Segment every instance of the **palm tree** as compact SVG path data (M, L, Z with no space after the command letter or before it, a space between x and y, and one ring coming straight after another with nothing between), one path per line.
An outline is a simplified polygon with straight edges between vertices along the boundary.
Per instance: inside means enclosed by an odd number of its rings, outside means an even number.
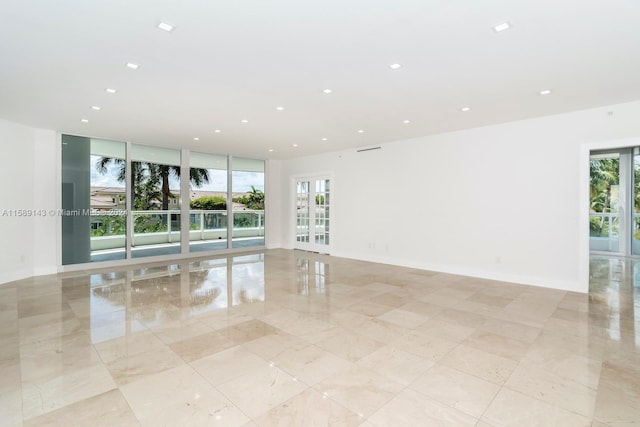
M161 186L162 198L162 210L168 210L169 202L169 198L173 196L170 191L169 182L169 177L172 176L179 180L181 175L181 168L178 166L158 165L158 169L162 182ZM196 188L200 187L204 184L209 183L210 177L208 169L196 168L190 168L190 175L189 180L191 185L195 186Z
M162 210L168 210L169 204L169 198L172 196L169 185L169 177L172 176L178 179L180 178L180 166L161 165L152 163L131 161L132 168L131 181L132 195L131 206L135 206L135 194L138 193L137 189L141 186L144 180L161 184L162 204ZM117 180L123 183L126 179L126 160L107 157L100 157L96 163L96 168L99 173L104 174L107 172L107 166L112 163L120 166L118 172ZM190 168L190 183L197 188L209 182L210 179L209 170L200 168Z
M136 183L135 192L135 203L132 209L139 210L151 210L158 206L153 203L162 200L162 195L158 187L158 183L160 180L160 176L158 170L158 166L154 164L147 164L147 174L145 174L144 179Z
M593 202L604 197L604 203L600 202L600 209L593 209L597 212L604 212L610 208L610 203L611 185L618 185L619 177L619 163L618 159L604 158L606 159L592 159L590 162L590 195Z
M251 190L248 194L248 204L251 209L255 209L259 210L264 209L264 192L257 189L252 185Z
M108 170L108 165L112 163L119 166L117 178L118 182L126 182L126 160L117 158L104 157L100 157L97 161L95 165L98 172L104 175ZM138 188L141 184L144 178L145 173L148 169L148 163L132 161L131 164L132 169L131 180L131 186L132 190ZM130 206L134 206L135 198L135 191L132 191L130 203Z

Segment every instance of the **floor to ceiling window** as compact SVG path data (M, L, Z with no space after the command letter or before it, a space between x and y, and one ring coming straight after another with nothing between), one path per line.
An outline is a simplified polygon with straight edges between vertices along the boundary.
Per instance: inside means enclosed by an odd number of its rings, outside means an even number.
M132 144L131 151L133 205L132 216L133 230L132 243L132 258L159 255L176 254L181 252L180 213L181 200L180 189L180 166L181 158L179 150Z
M233 224L232 247L239 247L260 246L264 245L265 216L264 169L264 161L237 157L233 157L232 162Z
M227 223L228 214L227 210L228 200L228 173L227 156L216 155L203 153L190 152L190 172L192 179L189 197L190 237L190 252L196 252L221 249L228 248Z
M68 135L62 135L62 264L65 265L226 249L230 248L263 246L265 230L264 213L264 161L181 150L187 154L183 163L180 150ZM188 194L181 194L181 181L188 174ZM182 215L189 217L188 228L182 229L181 220Z
M98 261L104 259L116 260L125 258L126 252L126 214L129 204L126 197L126 142L91 139L91 261Z

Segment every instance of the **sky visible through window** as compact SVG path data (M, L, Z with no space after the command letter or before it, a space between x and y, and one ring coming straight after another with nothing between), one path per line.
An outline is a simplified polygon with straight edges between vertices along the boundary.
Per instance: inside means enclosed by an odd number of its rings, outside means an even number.
M91 186L96 187L113 187L124 188L124 183L117 180L118 173L120 166L110 163L107 167L107 172L104 174L99 173L95 167L96 163L100 156L91 156ZM264 174L257 172L249 172L233 171L233 192L250 192L252 184L257 189L264 191ZM226 178L227 172L223 170L210 169L210 182L199 187L190 186L192 190L226 192ZM177 180L172 177L170 179L170 188L173 190L179 190L180 186Z

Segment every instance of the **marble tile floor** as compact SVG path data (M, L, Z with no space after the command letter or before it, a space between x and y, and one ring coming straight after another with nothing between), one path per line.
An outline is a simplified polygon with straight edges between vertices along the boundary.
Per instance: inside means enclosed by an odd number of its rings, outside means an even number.
M593 258L591 262L591 289L588 295L284 250L273 250L197 261L140 266L114 271L95 271L27 279L0 286L0 426L378 426L622 426L640 422L640 260Z

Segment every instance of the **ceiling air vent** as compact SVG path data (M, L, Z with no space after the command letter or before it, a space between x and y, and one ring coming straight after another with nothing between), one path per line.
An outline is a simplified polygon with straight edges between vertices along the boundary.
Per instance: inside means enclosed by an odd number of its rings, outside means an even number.
M364 152L369 151L382 149L381 148L380 146L376 146L378 147L362 148L357 150L357 152Z

